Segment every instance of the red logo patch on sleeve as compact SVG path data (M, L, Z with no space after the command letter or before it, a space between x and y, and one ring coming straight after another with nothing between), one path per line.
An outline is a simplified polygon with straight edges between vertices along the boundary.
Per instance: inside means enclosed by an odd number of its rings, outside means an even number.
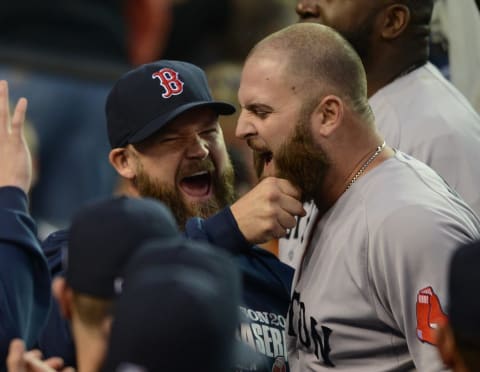
M417 295L416 309L417 323L417 336L420 341L435 345L436 343L436 337L435 330L441 325L445 324L447 320L447 316L443 311L438 297L433 290L432 287L427 287L420 290Z

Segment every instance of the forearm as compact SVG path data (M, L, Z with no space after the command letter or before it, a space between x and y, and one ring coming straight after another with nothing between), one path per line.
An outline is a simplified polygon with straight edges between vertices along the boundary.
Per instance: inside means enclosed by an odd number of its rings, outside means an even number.
M36 237L35 225L27 210L27 198L24 192L16 187L0 187L0 287L2 298L0 304L0 332L1 336L0 345L1 358L5 357L9 341L14 337L20 337L24 339L29 347L33 345L46 320L50 301L50 279L46 261L41 251L39 243Z
M223 209L216 214L207 219L195 218L188 219L185 229L185 233L187 237L198 240L203 240L227 250L233 254L237 254L251 247L251 244L245 239L238 227L229 207Z

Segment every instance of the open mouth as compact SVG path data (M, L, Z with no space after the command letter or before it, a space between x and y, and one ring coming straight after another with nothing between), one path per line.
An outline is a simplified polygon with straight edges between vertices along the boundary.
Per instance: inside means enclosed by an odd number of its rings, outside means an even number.
M261 157L264 162L265 166L267 166L273 159L273 153L271 151L267 151L260 154Z
M193 197L205 197L210 195L212 186L212 175L207 171L201 171L185 177L181 179L179 184L182 191L187 195Z
M267 170L272 162L273 158L273 153L270 151L259 151L255 150L254 153L254 167L256 171L257 177L261 178L265 176L269 173Z

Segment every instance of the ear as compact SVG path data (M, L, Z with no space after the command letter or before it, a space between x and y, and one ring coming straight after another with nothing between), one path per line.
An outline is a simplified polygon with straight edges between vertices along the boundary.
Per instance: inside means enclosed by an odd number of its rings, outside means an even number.
M344 116L344 105L342 100L338 97L334 95L328 95L322 99L315 109L312 114L312 125L315 131L324 137L329 137L339 126L343 120Z
M409 8L405 4L393 4L385 8L383 12L383 15L380 33L383 39L392 40L398 38L405 30L410 22L411 17Z
M448 367L453 367L455 363L454 364L455 359L454 354L455 356L455 341L451 327L447 324L440 326L437 330L437 347L439 351L442 360L444 364Z
M102 322L100 328L101 333L103 334L106 340L108 340L110 336L111 329L113 321L113 317L111 316L106 316L104 320Z
M55 298L59 306L61 314L68 320L71 320L72 314L72 298L73 296L72 289L67 285L66 280L62 277L55 277L52 283L52 291Z
M109 156L109 160L110 164L114 167L118 174L123 177L129 179L133 179L136 175L133 156L130 152L132 149L128 147L121 148L115 148L110 151Z

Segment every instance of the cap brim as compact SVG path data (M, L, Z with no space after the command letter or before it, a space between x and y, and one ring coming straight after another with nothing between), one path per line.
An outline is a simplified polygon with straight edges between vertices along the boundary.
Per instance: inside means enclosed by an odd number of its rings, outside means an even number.
M202 101L185 104L168 113L156 118L149 123L129 139L128 143L136 143L141 142L173 120L181 114L191 109L199 107L210 107L219 115L232 115L236 110L234 106L228 103L219 101Z

